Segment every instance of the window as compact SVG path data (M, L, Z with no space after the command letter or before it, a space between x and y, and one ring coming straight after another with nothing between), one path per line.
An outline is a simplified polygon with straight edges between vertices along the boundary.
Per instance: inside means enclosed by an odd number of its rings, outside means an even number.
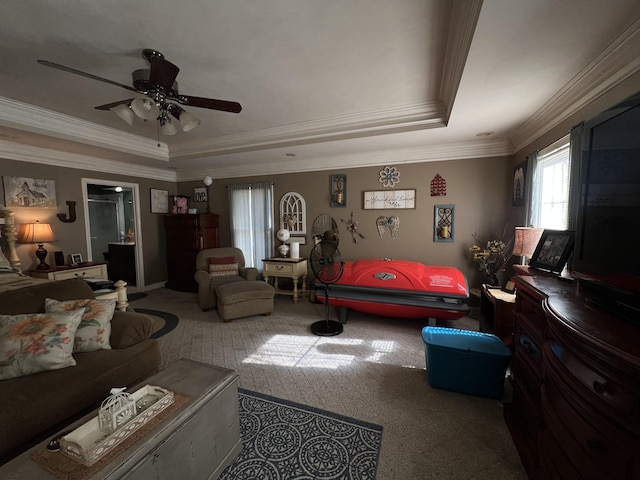
M257 184L233 185L228 186L230 216L231 238L233 246L242 250L245 258L245 266L254 267L262 272L262 259L271 257L273 253L274 221L273 216L273 188L271 183L261 183Z
M533 175L531 216L530 223L534 226L549 229L564 230L568 229L569 219L570 155L570 147L569 136L567 135L553 144L539 152L537 156L537 164Z

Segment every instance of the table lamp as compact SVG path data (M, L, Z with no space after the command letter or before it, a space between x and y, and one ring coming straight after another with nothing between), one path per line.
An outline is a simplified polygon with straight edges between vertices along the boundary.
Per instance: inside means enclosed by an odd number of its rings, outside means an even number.
M22 224L20 228L17 240L22 243L35 243L39 246L36 250L36 257L40 260L40 264L35 268L38 270L46 270L51 269L49 265L45 263L45 261L48 251L42 246L46 242L56 241L56 239L49 223L40 223L37 220L36 223L32 223Z
M525 258L531 258L544 231L544 228L528 227L515 227L514 245L512 253L513 256L522 256L521 264L525 264Z

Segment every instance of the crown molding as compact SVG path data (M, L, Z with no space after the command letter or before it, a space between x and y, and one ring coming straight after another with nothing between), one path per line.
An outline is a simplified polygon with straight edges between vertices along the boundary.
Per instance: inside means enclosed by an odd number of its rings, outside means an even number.
M46 135L108 149L169 162L169 152L167 144L161 142L159 147L157 141L79 119L74 117L6 98L0 96L0 125Z
M325 119L297 123L222 137L209 141L171 148L170 155L172 160L193 158L243 152L266 148L275 148L369 136L404 132L445 126L444 108L440 100L412 105L396 106L390 108L344 115Z
M173 182L177 181L176 171L171 170L149 167L128 163L71 153L37 147L0 140L0 157L5 159L77 169L88 170L99 172L143 178Z
M216 167L214 171L206 167L179 171L177 175L177 181L186 181L199 180L207 175L216 179L237 178L253 176L297 173L341 169L368 167L379 165L391 165L491 157L513 155L513 145L507 140L488 140L482 141L421 147L408 149L399 149L391 151L375 152L300 160L292 160L275 163L222 167Z
M520 127L510 135L510 139L515 146L515 150L519 151L550 130L569 118L598 97L640 70L640 19L635 22L619 36L604 50L548 101L531 117Z
M448 122L460 83L482 7L483 0L457 0L454 1L444 60L444 68L441 82L440 97L446 109L445 117Z

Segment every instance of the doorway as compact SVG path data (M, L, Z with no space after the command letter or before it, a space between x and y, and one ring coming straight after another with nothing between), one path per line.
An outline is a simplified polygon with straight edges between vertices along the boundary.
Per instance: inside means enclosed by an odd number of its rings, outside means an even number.
M107 262L110 280L125 280L129 286L142 292L144 285L141 229L139 214L140 209L138 184L105 180L82 178L85 215L85 224L88 261Z

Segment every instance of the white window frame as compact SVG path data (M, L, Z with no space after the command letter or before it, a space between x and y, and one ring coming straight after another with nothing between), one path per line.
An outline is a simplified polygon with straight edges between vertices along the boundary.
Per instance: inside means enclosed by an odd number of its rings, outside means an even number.
M535 170L533 174L530 223L535 227L558 230L567 230L569 223L570 184L571 169L570 146L570 136L567 135L538 152Z

